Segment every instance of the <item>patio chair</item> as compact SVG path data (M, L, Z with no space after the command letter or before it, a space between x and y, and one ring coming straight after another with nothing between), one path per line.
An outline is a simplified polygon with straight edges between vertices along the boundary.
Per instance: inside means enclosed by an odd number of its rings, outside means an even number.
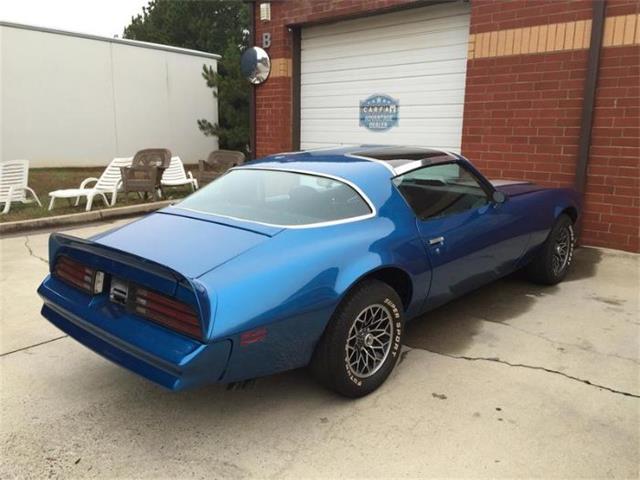
M161 181L161 185L166 187L173 186L178 186L189 185L194 192L198 187L198 183L196 178L194 178L191 172L185 172L184 165L179 156L173 156L169 166L163 173Z
M39 206L43 207L35 191L28 186L28 182L29 160L10 160L0 162L0 203L4 203L4 207L2 214L8 213L12 202L17 201L24 203L29 203L33 200L27 200L26 193L31 193Z
M92 206L93 198L97 195L101 197L106 205L111 206L115 205L117 194L121 184L121 173L120 168L131 165L132 157L126 157L122 158L114 158L105 169L99 178L90 177L82 181L78 189L68 189L58 190L48 193L51 198L48 210L53 209L55 199L58 198L76 199L75 206L79 206L81 196L87 199L86 211L90 211ZM107 194L112 194L110 203L107 198ZM87 188L88 184L95 182L93 187Z
M201 186L211 181L230 168L242 164L245 160L245 156L242 152L227 150L219 150L211 152L206 160L199 160L198 181L199 185Z
M170 165L172 155L169 149L155 148L140 150L134 155L131 166L121 168L122 182L122 190L125 195L131 192L136 192L140 194L144 194L145 199L149 193L156 200L162 196L161 189L161 179L164 172Z

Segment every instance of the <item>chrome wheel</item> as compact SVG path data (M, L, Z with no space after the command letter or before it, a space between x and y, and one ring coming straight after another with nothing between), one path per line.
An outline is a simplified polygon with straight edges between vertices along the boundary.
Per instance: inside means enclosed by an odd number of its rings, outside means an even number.
M554 275L558 276L566 267L569 261L572 247L572 233L569 226L562 229L559 233L554 246L553 245L552 268Z
M372 376L381 368L388 356L391 349L393 332L393 322L392 315L388 308L381 304L375 304L367 307L359 313L349 331L345 349L347 365L352 374L360 378L366 378Z

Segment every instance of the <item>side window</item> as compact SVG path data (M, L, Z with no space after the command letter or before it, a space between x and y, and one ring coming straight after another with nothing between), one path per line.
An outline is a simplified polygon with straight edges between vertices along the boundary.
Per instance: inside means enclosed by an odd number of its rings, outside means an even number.
M461 165L457 163L445 163L426 167L409 172L394 179L394 183L400 192L414 211L417 217L423 220L451 215L478 208L488 203L488 196L474 175Z

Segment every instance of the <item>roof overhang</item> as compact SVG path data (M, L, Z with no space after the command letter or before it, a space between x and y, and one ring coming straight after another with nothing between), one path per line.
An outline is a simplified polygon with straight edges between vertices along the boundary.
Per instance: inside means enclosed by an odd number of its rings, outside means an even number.
M165 51L180 54L219 60L221 56L217 54L166 45L121 38L114 38L91 34L57 29L53 28L17 23L6 21L0 21L0 26L24 30L34 31L53 34L86 39L142 48Z

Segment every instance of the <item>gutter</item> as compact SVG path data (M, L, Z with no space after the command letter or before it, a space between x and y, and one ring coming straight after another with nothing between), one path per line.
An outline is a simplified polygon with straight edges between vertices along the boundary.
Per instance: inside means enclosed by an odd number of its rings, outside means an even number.
M606 5L606 0L593 1L592 25L588 60L583 99L583 104L578 153L575 181L575 189L582 194L584 193L587 178L589 155L591 144L591 139L594 109L600 57L602 46Z

